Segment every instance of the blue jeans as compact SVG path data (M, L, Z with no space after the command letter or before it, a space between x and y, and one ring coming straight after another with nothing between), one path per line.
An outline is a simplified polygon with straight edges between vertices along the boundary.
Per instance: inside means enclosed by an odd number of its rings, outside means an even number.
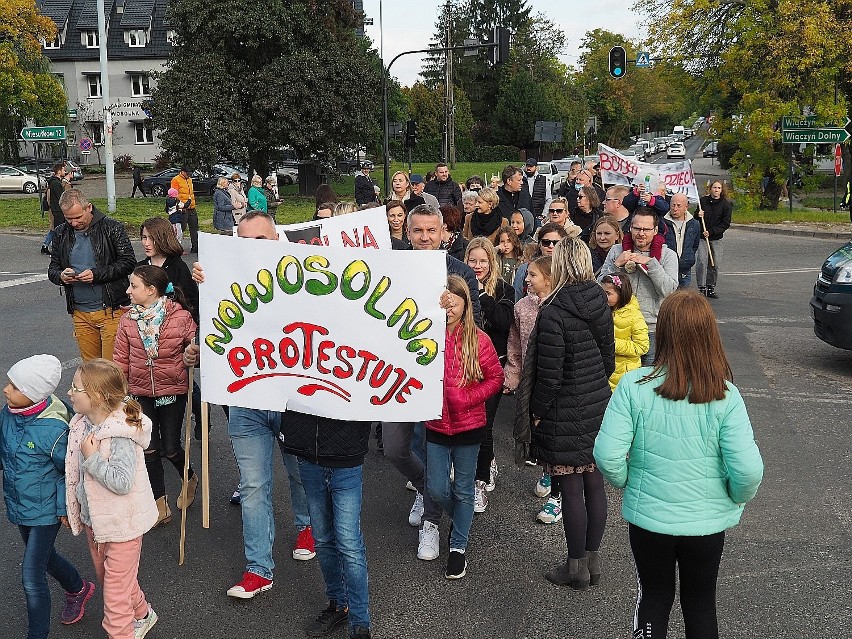
M425 443L425 427L423 422L418 422L415 424L411 447L411 452L425 465L427 460Z
M22 582L26 600L29 624L27 639L47 639L50 630L51 600L46 574L50 574L66 592L75 593L80 592L83 586L82 580L76 568L55 551L54 544L60 525L58 520L56 524L41 526L18 526L25 548L22 564Z
M691 283L692 271L690 268L690 271L684 273L680 273L680 280L678 288L683 289L687 289Z
M649 348L648 352L644 355L642 355L640 359L642 366L649 366L653 365L654 358L655 354L655 330L649 330Z
M450 518L452 522L452 529L450 537L450 549L465 550L467 545L474 514L474 494L475 476L480 445L448 446L427 442L427 487L433 499ZM451 464L454 470L454 481L450 482L450 470Z
M315 548L325 584L327 598L338 606L350 608L348 620L350 631L357 625L370 629L370 616L368 608L368 572L365 546L361 530L362 480L362 466L347 468L324 467L299 458L298 462L310 511Z
M272 551L275 533L272 499L274 464L274 453L280 428L280 412L230 407L228 431L240 473L241 508L243 525L244 548L247 564L246 570L267 579L272 579L274 566ZM293 455L281 453L288 473L292 509L296 528L302 530L311 524L305 493L300 476L297 459Z
M52 242L56 232L52 229L50 229L45 236L42 245L49 248Z

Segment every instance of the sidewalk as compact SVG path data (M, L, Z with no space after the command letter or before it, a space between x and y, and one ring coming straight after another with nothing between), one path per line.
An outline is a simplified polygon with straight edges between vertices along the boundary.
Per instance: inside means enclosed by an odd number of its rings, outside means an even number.
M758 223L750 224L743 224L731 223L731 229L783 235L843 240L847 241L852 240L852 224L817 223L799 222L787 222L789 223L771 224Z

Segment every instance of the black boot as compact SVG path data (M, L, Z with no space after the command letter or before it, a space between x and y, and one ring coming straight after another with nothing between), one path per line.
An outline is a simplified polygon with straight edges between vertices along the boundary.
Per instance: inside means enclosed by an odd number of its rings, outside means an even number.
M581 559L569 559L552 570L545 574L547 580L557 585L568 586L576 590L587 590L590 585L590 574L588 566L588 556Z
M698 290L700 295L705 296L707 295L707 287L705 286L698 286Z
M590 575L590 585L593 586L597 585L600 581L602 571L601 566L600 551L588 551L588 567Z
M718 295L716 294L715 287L709 287L708 285L707 289L706 296L713 299L718 299Z

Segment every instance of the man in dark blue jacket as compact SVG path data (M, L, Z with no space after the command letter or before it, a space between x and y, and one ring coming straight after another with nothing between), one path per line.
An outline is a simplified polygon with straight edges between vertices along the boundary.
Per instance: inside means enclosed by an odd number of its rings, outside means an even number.
M666 224L666 244L677 252L679 260L679 288L687 288L691 280L691 271L696 259L697 252L702 233L700 221L692 216L688 210L688 199L686 195L679 193L671 197L669 213L665 216Z

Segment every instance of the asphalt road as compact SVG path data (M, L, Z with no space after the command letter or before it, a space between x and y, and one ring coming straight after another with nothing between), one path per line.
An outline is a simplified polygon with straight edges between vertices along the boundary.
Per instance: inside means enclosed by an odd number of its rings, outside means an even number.
M840 241L764 234L737 230L728 232L715 306L736 382L744 395L767 467L764 484L738 527L729 532L719 580L719 613L722 637L846 637L852 613L848 587L852 553L852 456L847 442L852 404L852 353L834 349L814 338L807 304L820 264ZM605 564L602 585L582 594L548 585L542 574L565 557L565 545L561 525L545 527L533 521L541 502L531 494L537 471L511 465L511 401L503 402L494 434L501 472L487 512L476 517L470 546L468 576L455 583L444 579L447 521L442 522L442 558L430 564L416 560L417 531L406 523L413 494L378 451L372 449L366 460L363 523L369 558L371 602L376 637L512 638L517 637L629 637L636 593L634 572L617 491L610 491L610 516L603 546ZM145 536L140 581L161 618L151 638L264 636L301 637L303 624L326 604L317 561L297 562L289 558L294 534L282 464L277 466L275 508L278 525L276 582L273 590L247 602L229 599L224 591L239 579L243 569L240 511L226 501L238 480L221 411L215 409L211 446L211 528L202 529L198 502L190 511L186 565L178 567L178 520ZM67 364L60 390L68 390L78 354L59 289L46 281L20 282L43 275L48 260L38 254L39 237L0 235L0 371L31 353L50 352ZM23 638L26 614L19 578L21 545L17 531L4 518L0 526L0 573L6 577L6 593L0 600L1 638ZM53 582L55 634L68 638L101 637L102 599L97 593L83 621L59 631L60 591ZM58 546L88 577L92 572L85 541L63 531ZM678 608L673 612L671 637L684 637ZM176 473L167 473L167 487L173 500L180 488ZM198 445L193 441L193 457L198 464Z

